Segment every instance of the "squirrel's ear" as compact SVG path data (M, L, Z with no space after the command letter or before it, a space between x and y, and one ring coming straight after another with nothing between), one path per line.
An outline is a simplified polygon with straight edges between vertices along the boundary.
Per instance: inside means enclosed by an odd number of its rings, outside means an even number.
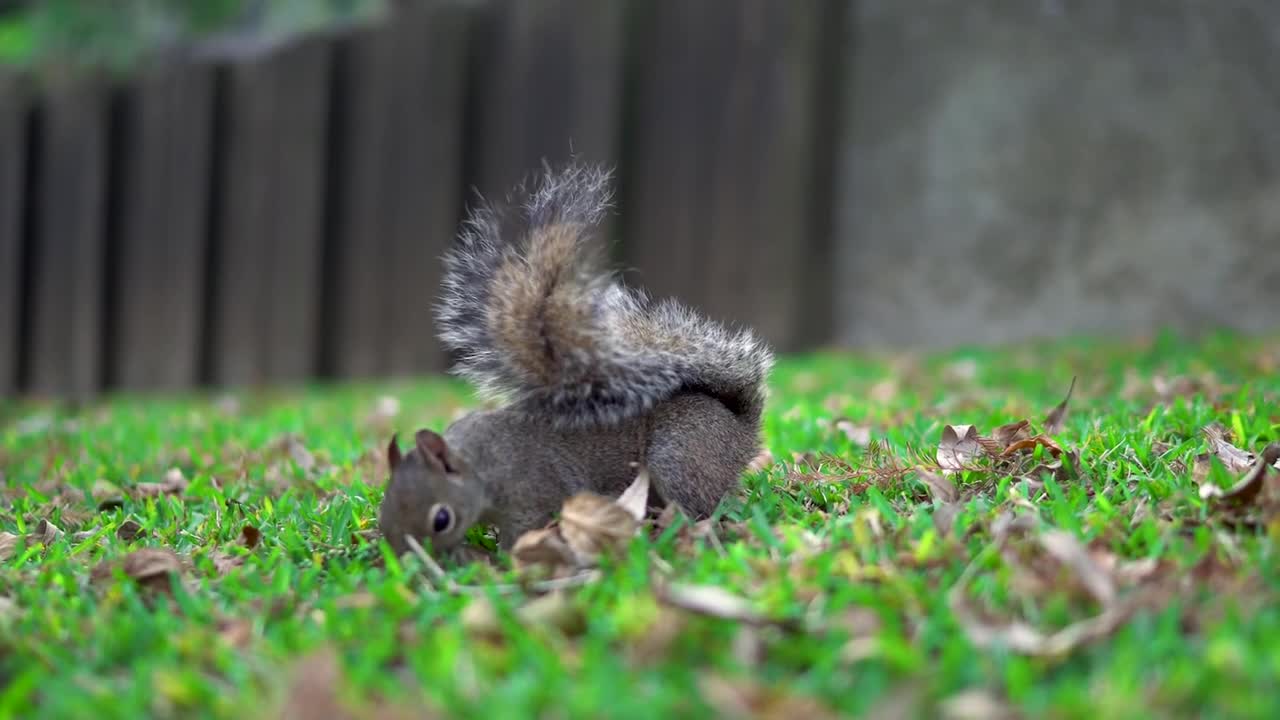
M450 468L446 455L447 449L446 444L442 436L428 429L421 429L415 433L416 446L423 459L434 468L442 472L448 472Z
M398 435L393 433L386 450L387 460L390 470L394 472L400 463L402 459L401 451L398 445Z

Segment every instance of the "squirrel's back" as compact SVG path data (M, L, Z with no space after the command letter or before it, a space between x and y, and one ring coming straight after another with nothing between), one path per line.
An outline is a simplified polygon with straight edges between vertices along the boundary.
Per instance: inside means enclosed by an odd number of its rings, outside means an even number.
M683 390L712 395L754 427L759 421L772 353L751 331L731 329L708 319L673 300L655 302L641 292L624 287L603 264L603 248L596 235L610 201L608 172L571 164L555 172L549 168L532 189L521 189L512 213L484 203L472 211L454 248L445 257L444 293L436 309L440 335L447 348L459 355L454 371L474 382L482 391L509 399L511 408L539 416L561 427L610 424L645 413Z

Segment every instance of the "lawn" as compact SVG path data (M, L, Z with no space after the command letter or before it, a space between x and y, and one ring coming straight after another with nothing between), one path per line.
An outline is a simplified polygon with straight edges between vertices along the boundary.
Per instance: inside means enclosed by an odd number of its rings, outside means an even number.
M393 433L440 426L475 402L466 386L436 379L207 397L117 398L70 412L32 404L0 405L0 717L321 717L347 706L356 716L651 717L862 715L869 717L1277 717L1280 674L1280 475L1257 458L1280 437L1280 342L1221 337L1192 341L1162 336L1127 346L1078 340L998 350L966 350L925 357L824 354L784 359L773 374L764 441L773 457L744 477L744 490L707 523L651 514L637 533L552 582L506 556L484 557L492 538L474 531L471 562L394 558L377 536L375 517L385 471L380 450Z

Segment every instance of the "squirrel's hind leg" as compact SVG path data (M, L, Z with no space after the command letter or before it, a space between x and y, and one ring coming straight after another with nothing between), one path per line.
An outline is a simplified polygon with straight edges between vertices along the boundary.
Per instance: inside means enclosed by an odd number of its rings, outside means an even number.
M688 393L677 396L655 410L646 457L653 489L666 503L674 502L687 514L696 519L709 517L725 497L739 487L741 475L758 451L759 428L734 414L722 403L708 395Z

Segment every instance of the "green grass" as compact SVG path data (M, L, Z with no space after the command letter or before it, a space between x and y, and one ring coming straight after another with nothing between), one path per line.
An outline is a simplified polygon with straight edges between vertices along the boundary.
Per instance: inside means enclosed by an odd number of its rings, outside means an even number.
M1194 342L1162 337L1126 347L1082 341L1003 350L972 350L914 359L830 354L785 360L774 373L764 440L780 463L745 477L743 495L724 503L714 539L690 539L688 526L646 535L603 562L599 581L568 591L557 621L517 615L529 594L516 590L508 560L445 567L459 592L432 578L413 555L393 559L373 533L382 477L377 454L392 432L440 426L473 401L465 386L438 380L310 389L239 397L118 398L73 412L28 404L0 406L0 462L8 495L0 508L0 531L21 536L0 566L0 717L261 717L288 703L290 684L310 673L320 688L301 695L325 703L322 648L336 651L339 701L367 710L393 705L461 717L696 717L748 704L762 717L802 716L809 700L840 714L902 710L927 718L978 691L1031 717L1275 717L1280 669L1280 524L1273 504L1228 514L1201 500L1192 469L1206 444L1200 428L1215 421L1232 430L1235 444L1253 452L1280 438L1280 343L1224 337ZM998 625L1013 616L1052 631L1099 610L1034 542L1051 529L1069 532L1104 558L1160 561L1153 573L1121 592L1140 599L1134 614L1106 637L1050 658L974 644L947 603L948 592L973 562L965 595ZM914 474L871 471L933 453L945 424L974 424L983 432L1026 417L1037 426L1075 378L1079 380L1058 443L1080 455L1076 473L1040 487L987 468L964 472L956 480L964 502L948 532L940 532L927 489ZM657 599L656 585L667 580L718 586L748 598L759 613L793 622L779 628L680 613ZM168 596L119 575L91 581L93 568L142 547L170 548L189 563ZM137 497L138 482L158 482L175 466L191 482L184 496ZM1026 534L1010 536L1003 556L993 543L1001 517L1016 510L1029 518ZM833 424L845 417L888 447L873 456ZM498 610L489 632L478 632L467 605L488 602ZM1239 476L1214 463L1208 480L1227 485ZM43 519L63 532L45 544L35 536ZM399 400L399 415L373 413L386 396ZM261 541L250 550L242 539L246 525L261 530ZM132 522L144 533L129 543L117 531ZM806 453L822 463L796 467L792 458ZM281 447L291 435L311 456ZM1226 521L1242 512L1256 522L1246 527Z
M273 36L303 33L345 22L368 18L385 10L385 0L271 0L262 4L251 0L40 0L0 17L0 69L60 67L105 69L111 72L129 72L156 51L193 43L215 34L226 32L254 32Z

